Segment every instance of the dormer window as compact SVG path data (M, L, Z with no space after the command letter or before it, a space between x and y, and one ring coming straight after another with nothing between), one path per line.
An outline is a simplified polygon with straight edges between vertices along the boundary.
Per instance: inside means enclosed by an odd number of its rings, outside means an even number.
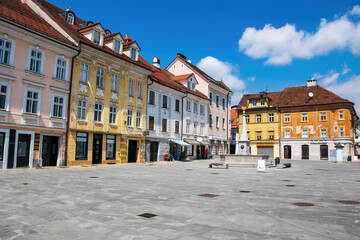
M121 42L117 40L114 40L114 49L113 49L116 53L120 53L121 46Z
M137 50L135 48L131 48L131 59L136 61L137 59Z
M74 22L75 18L73 13L68 13L66 19L66 21L74 25Z
M94 30L93 33L93 43L98 44L96 45L100 45L101 37L101 33L98 31Z
M187 88L193 91L195 90L195 83L191 80L193 79L189 79L187 83Z

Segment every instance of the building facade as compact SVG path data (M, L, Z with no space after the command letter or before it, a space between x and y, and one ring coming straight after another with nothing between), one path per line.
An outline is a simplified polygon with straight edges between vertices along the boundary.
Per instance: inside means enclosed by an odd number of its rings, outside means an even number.
M67 115L67 106L69 99L70 76L72 59L78 52L77 47L70 41L61 35L45 21L32 11L30 7L19 0L7 0L1 2L0 47L0 161L0 168L38 167L47 166L59 166L65 163L66 128L68 120Z
M239 137L239 132L238 113L238 109L237 111L238 106L232 106L231 109L231 131L230 146L229 153L231 154L235 154L238 152L237 149L237 142L240 138Z

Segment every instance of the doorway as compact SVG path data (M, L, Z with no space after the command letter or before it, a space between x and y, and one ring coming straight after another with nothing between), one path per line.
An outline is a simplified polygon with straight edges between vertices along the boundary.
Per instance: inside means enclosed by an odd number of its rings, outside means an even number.
M135 140L129 140L128 149L128 162L130 163L137 162L137 141Z
M17 152L16 167L28 167L29 165L29 157L30 151L31 135L29 134L19 134L18 137L18 145Z
M102 162L102 134L94 134L93 137L93 157L92 164L101 164Z
M158 142L150 142L150 162L156 162L158 157Z
M309 145L302 145L302 159L309 159Z
M285 145L284 148L284 158L287 159L291 159L291 146L289 145Z
M328 160L328 145L320 145L320 159L323 160Z
M59 137L55 136L43 136L42 155L42 166L57 166L57 163L59 151L58 147L59 143Z

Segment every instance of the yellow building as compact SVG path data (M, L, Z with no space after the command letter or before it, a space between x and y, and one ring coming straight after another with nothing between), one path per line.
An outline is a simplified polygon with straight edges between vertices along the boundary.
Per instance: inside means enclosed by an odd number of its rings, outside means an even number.
M108 164L134 162L145 162L145 138L143 133L146 129L146 116L147 82L148 76L151 72L144 62L145 60L138 55L140 48L128 35L123 39L120 33L111 34L108 30L104 30L100 23L95 23L77 30L81 52L73 61L73 65L69 119L67 154L67 166L98 164Z
M270 92L272 93L260 92L262 93L244 95L238 105L239 119L239 136L241 135L243 114L245 114L248 138L250 141L250 150L251 154L264 154L269 155L270 158L274 158L279 157L279 138L280 116L276 105L281 92ZM246 110L243 112L242 107Z

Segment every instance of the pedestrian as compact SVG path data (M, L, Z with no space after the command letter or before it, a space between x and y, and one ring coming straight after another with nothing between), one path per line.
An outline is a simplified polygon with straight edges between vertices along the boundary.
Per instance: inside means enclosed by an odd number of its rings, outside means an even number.
M208 159L209 152L208 147L205 151L205 158Z

